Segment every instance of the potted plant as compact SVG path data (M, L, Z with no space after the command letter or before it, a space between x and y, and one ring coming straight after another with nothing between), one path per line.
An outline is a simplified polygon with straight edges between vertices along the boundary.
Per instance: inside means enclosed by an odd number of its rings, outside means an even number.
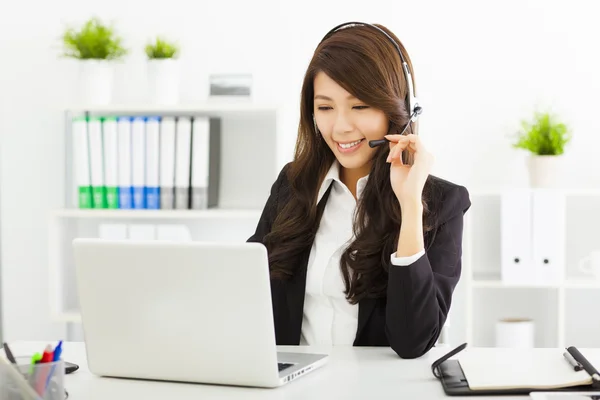
M148 75L149 97L151 103L166 105L179 103L179 83L180 79L179 52L179 47L176 43L170 42L158 36L154 42L149 43L145 46L145 50L148 60Z
M112 87L113 73L112 62L121 59L127 54L127 50L122 46L122 38L116 35L114 27L103 24L98 18L90 18L80 29L68 28L64 33L62 39L64 47L63 56L79 60L80 71L78 88L81 102L95 105L111 103L112 98Z
M528 158L527 165L529 172L530 184L532 187L541 188L554 187L561 183L562 168L561 164L566 146L572 138L569 127L558 120L556 116L548 112L535 112L533 120L529 121L525 120L521 121L521 129L518 133L516 142L512 143L514 148L523 149L530 152L530 157Z

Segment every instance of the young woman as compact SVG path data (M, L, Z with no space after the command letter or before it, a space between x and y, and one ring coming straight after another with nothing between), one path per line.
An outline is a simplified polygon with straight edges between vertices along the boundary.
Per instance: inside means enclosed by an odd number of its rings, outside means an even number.
M384 26L350 22L332 29L318 46L306 72L301 95L300 121L294 159L283 168L273 186L254 234L248 241L264 243L269 253L269 258L276 339L278 345L327 345L390 346L402 358L414 358L423 355L434 346L446 321L454 290L461 273L463 216L470 206L469 193L464 187L429 174L433 158L419 139L415 120L421 109L415 104L410 59L397 37ZM374 139L385 144L370 147Z

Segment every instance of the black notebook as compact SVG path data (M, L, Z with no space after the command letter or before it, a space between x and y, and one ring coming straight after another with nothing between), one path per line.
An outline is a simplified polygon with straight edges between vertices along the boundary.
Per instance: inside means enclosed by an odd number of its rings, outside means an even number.
M553 391L600 390L600 375L593 365L600 365L600 349L580 350L572 346L564 350L548 348L521 349L477 348L466 349L467 345L463 344L439 359L432 364L432 372L440 380L446 395L460 395L527 394L533 391Z

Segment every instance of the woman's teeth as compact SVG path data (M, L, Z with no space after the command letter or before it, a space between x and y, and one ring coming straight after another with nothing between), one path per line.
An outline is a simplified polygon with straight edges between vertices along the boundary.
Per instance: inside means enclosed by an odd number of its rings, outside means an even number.
M360 143L362 140L362 139L357 141L345 144L339 144L341 148L346 149L353 147Z

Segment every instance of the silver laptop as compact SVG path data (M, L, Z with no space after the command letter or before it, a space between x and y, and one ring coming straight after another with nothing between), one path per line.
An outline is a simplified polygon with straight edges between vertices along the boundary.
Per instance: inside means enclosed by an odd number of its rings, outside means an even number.
M325 364L328 358L325 354L277 353L272 310L267 251L263 244L253 243L230 244L199 242L182 242L87 239L74 239L73 246L79 301L89 369L94 374L104 376L260 387L276 387L292 381Z

